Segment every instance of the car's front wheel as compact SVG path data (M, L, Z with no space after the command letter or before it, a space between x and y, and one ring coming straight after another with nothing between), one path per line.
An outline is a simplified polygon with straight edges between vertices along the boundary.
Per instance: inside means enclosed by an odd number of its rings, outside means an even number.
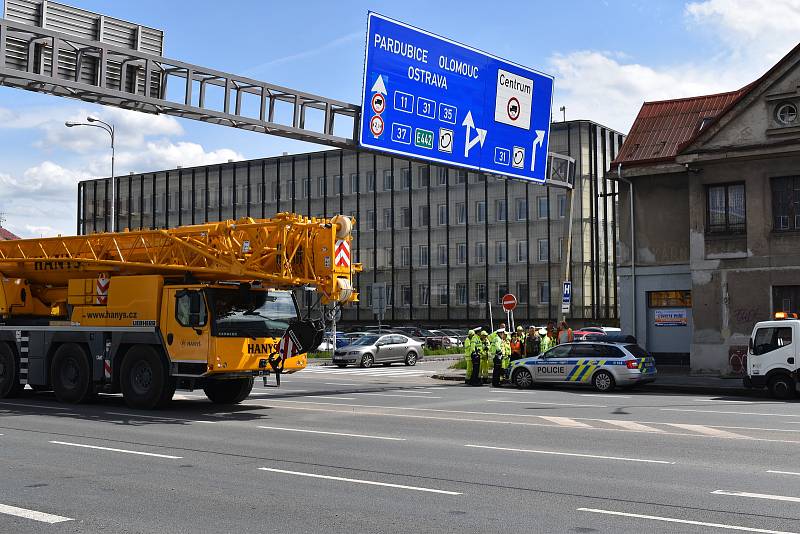
M408 366L414 366L417 362L417 357L416 353L410 351L406 356L405 359L405 365Z
M533 385L533 378L531 372L526 368L522 367L515 371L512 377L512 381L518 388L523 389L530 389Z
M371 368L374 363L374 357L370 354L365 354L362 358L360 364L361 368Z
M592 380L592 384L597 391L602 393L609 392L613 390L615 386L615 381L612 375L606 371L600 371L595 374Z

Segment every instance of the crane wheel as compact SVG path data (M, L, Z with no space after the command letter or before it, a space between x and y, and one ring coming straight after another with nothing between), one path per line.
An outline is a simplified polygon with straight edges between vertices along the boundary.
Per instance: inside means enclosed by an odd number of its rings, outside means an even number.
M19 379L19 367L14 354L10 347L6 344L0 342L0 398L11 398L20 395L24 388Z
M238 379L208 379L204 388L204 391L210 401L216 404L238 404L248 397L253 387L254 380L253 377Z
M75 404L85 402L92 397L94 392L89 357L82 346L74 343L66 343L59 346L55 351L51 365L51 381L53 385L53 390L58 400L62 402Z
M151 410L164 406L171 400L175 390L175 382L168 375L166 364L160 354L154 347L147 345L137 345L130 348L123 358L120 373L120 384L125 402L130 408Z

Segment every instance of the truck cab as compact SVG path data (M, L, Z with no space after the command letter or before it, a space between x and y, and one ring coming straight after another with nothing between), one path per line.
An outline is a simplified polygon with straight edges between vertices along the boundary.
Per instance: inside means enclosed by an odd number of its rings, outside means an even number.
M756 388L767 388L772 396L781 399L791 399L798 391L798 363L800 359L800 321L794 313L778 312L773 320L760 322L755 325L750 336L747 363L747 375L744 380L745 386Z

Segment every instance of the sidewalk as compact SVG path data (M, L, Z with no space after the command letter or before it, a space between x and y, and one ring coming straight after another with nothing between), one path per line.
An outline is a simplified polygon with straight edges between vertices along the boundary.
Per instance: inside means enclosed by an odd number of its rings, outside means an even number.
M637 391L670 392L676 392L717 395L744 395L749 396L766 395L766 392L744 388L741 378L722 378L710 376L693 376L688 374L688 369L667 369L659 372L658 376L655 382L637 387ZM455 369L449 369L439 374L433 375L431 378L448 381L465 381L465 370Z

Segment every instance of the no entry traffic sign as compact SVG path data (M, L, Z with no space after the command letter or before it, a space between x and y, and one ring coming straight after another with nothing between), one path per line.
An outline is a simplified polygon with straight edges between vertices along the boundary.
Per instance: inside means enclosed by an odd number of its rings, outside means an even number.
M512 294L505 294L502 299L502 303L503 309L507 312L511 312L516 308L517 304L517 298Z

